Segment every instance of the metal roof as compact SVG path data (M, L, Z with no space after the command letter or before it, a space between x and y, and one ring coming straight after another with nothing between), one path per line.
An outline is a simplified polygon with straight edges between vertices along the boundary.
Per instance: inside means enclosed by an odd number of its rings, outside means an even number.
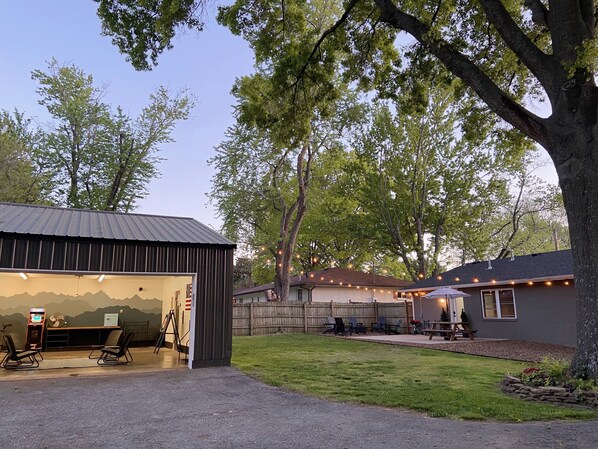
M197 244L234 245L235 244L213 230L192 218L99 211L8 203L0 203L0 233L7 233L31 236L46 236L134 241Z
M309 272L303 275L291 276L290 283L290 287L335 287L342 286L379 287L390 288L394 290L411 285L413 281L406 281L387 276L382 276L370 273L365 273L344 268L330 268L328 269ZM273 288L273 283L239 289L234 291L234 295L241 295L251 293L265 291Z
M432 290L439 287L448 286L458 288L510 283L521 283L531 281L563 279L573 279L573 265L571 249L545 253L540 253L495 260L472 262L445 272L438 276L425 279L417 282L404 291Z

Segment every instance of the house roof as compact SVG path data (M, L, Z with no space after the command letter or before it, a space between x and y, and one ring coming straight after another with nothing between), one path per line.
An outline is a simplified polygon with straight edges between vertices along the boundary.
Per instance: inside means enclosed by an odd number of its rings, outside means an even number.
M86 238L110 240L141 241L196 244L235 245L235 244L203 224L191 218L99 211L8 203L0 203L0 233L6 233L30 236L41 236Z
M365 273L345 268L330 268L324 270L316 271L312 271L302 275L292 276L290 284L291 287L305 287L307 288L318 287L342 286L347 287L350 285L354 287L379 287L397 289L409 286L413 282L375 274ZM257 286L240 289L234 291L234 296L265 291L273 288L273 283L268 283Z
M426 290L433 290L440 287L447 286L455 288L474 287L493 285L565 279L573 279L573 270L572 255L570 249L552 252L526 255L512 258L473 262L445 272L438 276L425 279L417 282L402 291L407 292Z

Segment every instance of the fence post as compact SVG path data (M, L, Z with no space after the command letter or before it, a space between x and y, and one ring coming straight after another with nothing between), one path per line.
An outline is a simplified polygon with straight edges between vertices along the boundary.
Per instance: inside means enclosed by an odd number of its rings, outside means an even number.
M307 303L304 303L303 306L303 311L304 329L304 333L308 333L307 313Z
M330 302L330 316L332 317L336 316L334 314L334 307L333 303L334 304L332 300Z
M375 301L374 306L375 322L378 323L379 321L379 317L378 302L376 302Z
M250 303L249 325L249 335L252 336L253 334L253 316L254 312L253 310L254 302Z

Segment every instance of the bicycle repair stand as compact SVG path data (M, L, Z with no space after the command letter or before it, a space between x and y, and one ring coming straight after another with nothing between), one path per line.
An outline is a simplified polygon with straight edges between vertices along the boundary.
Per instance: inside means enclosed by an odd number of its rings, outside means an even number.
M164 344L166 335L174 335L174 343L176 349L180 354L181 350L181 341L179 335L178 328L175 316L174 309L170 309L169 313L165 317L154 349L154 353L158 354L160 349ZM168 333L168 330L171 324L172 324L173 331Z

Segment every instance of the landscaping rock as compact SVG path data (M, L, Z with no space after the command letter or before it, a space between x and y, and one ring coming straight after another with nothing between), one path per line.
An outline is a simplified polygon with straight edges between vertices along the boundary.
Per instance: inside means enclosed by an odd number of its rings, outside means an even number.
M521 379L507 374L503 379L502 384L502 391L523 399L569 405L581 406L588 408L598 408L598 392L590 391L576 390L570 393L566 388L549 386L545 387L534 387L523 384Z

